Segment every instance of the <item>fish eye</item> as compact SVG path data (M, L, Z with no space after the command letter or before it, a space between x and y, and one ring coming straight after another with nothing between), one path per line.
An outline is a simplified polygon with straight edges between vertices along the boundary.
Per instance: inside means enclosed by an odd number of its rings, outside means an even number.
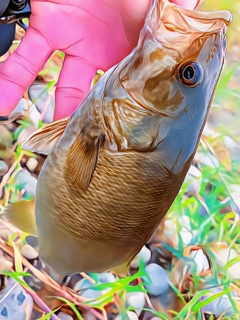
M188 62L180 66L178 74L179 81L184 85L188 87L194 87L200 84L203 78L203 70L201 65L195 62Z

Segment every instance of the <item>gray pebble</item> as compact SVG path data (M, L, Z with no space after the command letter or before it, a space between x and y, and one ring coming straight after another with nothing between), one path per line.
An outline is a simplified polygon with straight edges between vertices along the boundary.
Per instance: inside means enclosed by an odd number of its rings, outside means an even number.
M33 260L38 258L38 254L36 250L31 246L27 244L23 246L21 252L22 255L29 260Z
M69 315L61 311L62 312L59 312L57 316L58 316L59 319L64 320L73 320L73 318Z
M127 297L126 302L127 307L133 307L135 311L138 316L141 314L143 307L144 309L145 301L145 296L143 292L134 292L130 293L127 293Z
M209 304L203 307L203 311L206 312L212 313L213 314L217 317L220 317L224 312L224 317L230 316L234 314L231 303L229 299L226 295L223 295L223 296L216 299ZM216 294L222 291L221 288L216 287L209 290L214 294ZM206 299L201 299L204 300Z
M8 170L8 166L4 161L0 160L0 176L3 176Z
M92 286L93 285L89 280L85 279L82 279L76 283L73 288L74 291L80 291L84 289L90 289Z
M102 273L100 273L96 276L98 276L98 282L101 283L107 283L111 282L109 283L115 282L116 278L115 277L112 273L106 272Z
M127 314L123 315L124 316L119 315L114 319L117 320L127 320L125 319L134 320L138 320L138 317L136 313L131 311L128 311Z
M168 277L166 271L160 266L154 263L150 263L146 268L146 271L150 277L151 283L146 285L145 286L149 294L153 296L158 296L163 293L167 291L169 286L168 281ZM144 280L147 281L147 279Z

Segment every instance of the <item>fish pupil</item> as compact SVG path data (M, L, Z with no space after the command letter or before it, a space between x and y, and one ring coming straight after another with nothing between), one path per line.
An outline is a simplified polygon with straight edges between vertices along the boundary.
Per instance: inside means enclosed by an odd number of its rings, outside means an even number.
M193 67L191 66L187 66L184 70L184 71L183 75L186 80L190 80L194 78L195 74L195 71Z

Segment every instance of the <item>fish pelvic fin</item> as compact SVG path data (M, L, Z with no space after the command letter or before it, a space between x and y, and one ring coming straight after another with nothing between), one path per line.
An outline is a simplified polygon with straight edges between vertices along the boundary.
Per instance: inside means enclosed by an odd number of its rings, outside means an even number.
M59 120L46 125L32 134L23 142L22 147L22 148L30 151L33 152L45 155L48 155L53 152L54 148L64 132L68 122L68 118L64 118L64 119Z

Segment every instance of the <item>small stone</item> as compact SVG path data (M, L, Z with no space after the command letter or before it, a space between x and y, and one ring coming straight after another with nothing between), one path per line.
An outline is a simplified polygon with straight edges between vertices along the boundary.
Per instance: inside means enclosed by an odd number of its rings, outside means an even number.
M22 248L21 252L23 256L29 260L33 260L38 258L38 254L36 250L31 246L27 244L25 244Z
M8 166L4 161L0 160L0 176L3 176L8 170Z
M160 266L154 263L150 263L146 268L146 271L148 274L150 278L151 282L150 284L146 284L145 286L149 294L153 296L158 296L163 293L167 291L169 286L168 281L168 277L165 269L164 269ZM147 279L144 280L147 281Z
M31 158L27 161L26 165L28 169L32 172L37 168L38 164L38 163L37 159L33 158Z
M22 98L19 102L15 108L12 112L12 114L20 113L23 114L27 111L29 107L28 108L28 104L26 100L26 99Z
M23 199L25 199L29 197L34 197L35 195L36 187L37 183L37 179L32 176L27 170L22 169L16 174L15 179L17 187L21 190L24 190L23 197Z
M193 259L196 265L197 271L196 269L197 274L199 274L210 269L210 267L209 262L207 257L202 250L203 249L198 249L200 250L195 250L191 252L189 256ZM191 265L188 272L191 274L193 274L193 269Z
M85 279L82 279L75 284L73 288L73 290L78 292L79 291L83 290L84 289L90 289L93 285L90 281L84 278Z
M228 317L234 314L234 310L232 309L232 305L227 295L224 295L220 297L215 299L210 303L207 305L203 307L203 311L206 312L208 312L215 315L217 318L224 314L224 317ZM209 290L213 293L211 294L217 294L221 292L222 291L220 287L216 287ZM207 297L208 299L209 295L207 296L202 298L203 302Z
M93 314L92 312L88 311L84 314L84 318L83 316L84 320L96 320L96 318Z
M141 250L133 260L131 263L131 267L134 268L138 268L139 264L139 260L142 259L144 261L145 265L150 261L151 257L151 251L145 246L143 246Z
M62 320L73 320L73 318L69 315L61 311L61 312L58 313L58 318Z
M116 320L124 320L128 318L130 320L138 320L138 317L136 313L131 311L128 311L127 314L127 318L125 313L123 316L119 315L114 319Z
M24 292L20 292L20 294L18 294L17 299L19 303L19 305L22 305L24 301L26 298L24 294L22 293Z
M127 298L126 303L127 307L133 307L135 311L138 316L141 314L143 307L144 309L145 301L145 296L143 292L134 292L130 293L127 293Z
M115 277L112 273L108 272L103 272L105 273L99 273L98 276L98 282L101 283L110 283L115 282L116 278Z
M33 307L33 300L30 295L26 293L24 289L14 280L10 278L9 277L7 284L7 285L4 289L0 291L0 320L6 320L13 319L22 320L26 320L27 315L26 314L26 309L28 309L30 314L29 314L31 319L31 315Z
M80 296L81 294L81 298L82 297L89 299L96 299L100 297L101 295L102 297L103 292L99 290L88 289L88 290L81 292ZM107 291L109 291L108 289Z
M8 314L7 307L4 307L1 312L1 316L2 315L7 318L8 316Z

